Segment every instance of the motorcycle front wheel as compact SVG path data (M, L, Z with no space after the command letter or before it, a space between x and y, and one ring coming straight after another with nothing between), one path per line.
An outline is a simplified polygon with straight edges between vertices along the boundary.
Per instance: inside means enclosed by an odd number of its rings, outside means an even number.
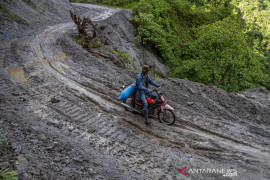
M163 112L160 110L158 113L158 118L160 122L165 124L170 125L174 124L175 120L175 115L173 111L166 109L165 108Z

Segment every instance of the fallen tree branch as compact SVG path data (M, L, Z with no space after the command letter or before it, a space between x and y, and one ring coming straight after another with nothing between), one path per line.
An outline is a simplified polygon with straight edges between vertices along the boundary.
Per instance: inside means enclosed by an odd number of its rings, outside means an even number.
M79 36L81 40L81 43L82 47L89 49L91 49L90 45L92 44L91 42L97 35L96 25L88 18L85 17L81 18L74 14L70 11L70 14L72 19L75 23L77 25Z
M105 58L111 58L109 56L99 52L92 51L90 52L96 55L98 55Z

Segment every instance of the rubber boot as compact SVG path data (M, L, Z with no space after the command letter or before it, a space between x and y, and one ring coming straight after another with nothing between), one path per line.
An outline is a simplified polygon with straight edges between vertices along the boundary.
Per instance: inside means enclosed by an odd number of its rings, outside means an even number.
M145 123L148 125L152 123L151 122L148 118L148 110L143 110L144 115L145 119Z

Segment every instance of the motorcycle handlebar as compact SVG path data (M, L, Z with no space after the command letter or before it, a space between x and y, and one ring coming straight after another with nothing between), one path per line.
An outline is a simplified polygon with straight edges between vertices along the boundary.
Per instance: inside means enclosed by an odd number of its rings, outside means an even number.
M158 89L153 90L154 93L155 91L158 95L161 94L166 94L161 91L161 86L159 86Z

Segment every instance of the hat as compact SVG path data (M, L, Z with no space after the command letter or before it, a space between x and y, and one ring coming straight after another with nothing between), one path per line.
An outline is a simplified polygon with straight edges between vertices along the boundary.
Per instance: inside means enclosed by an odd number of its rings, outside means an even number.
M144 65L142 68L142 72L144 73L149 71L150 69L148 65Z

